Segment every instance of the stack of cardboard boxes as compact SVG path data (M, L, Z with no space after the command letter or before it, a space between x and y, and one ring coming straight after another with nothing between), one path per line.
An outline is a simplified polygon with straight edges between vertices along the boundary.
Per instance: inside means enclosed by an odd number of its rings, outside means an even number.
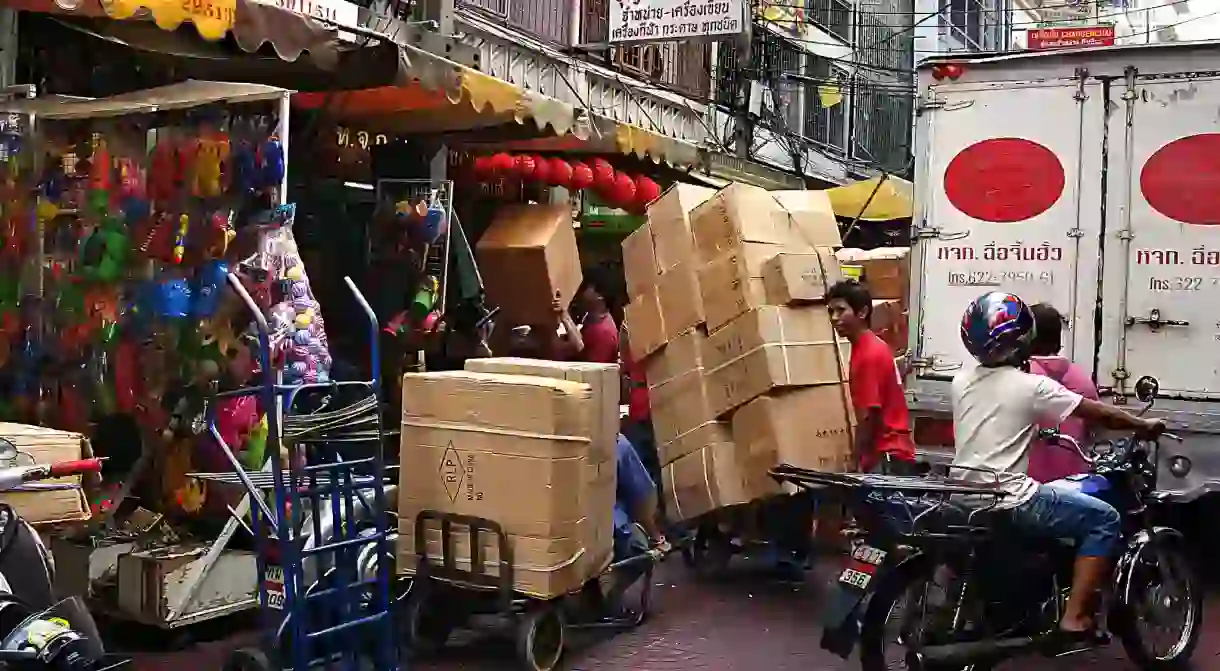
M909 284L909 247L883 247L870 250L851 248L840 249L835 254L843 266L852 266L859 269L859 279L868 287L874 303L873 308L872 328L891 348L897 354L903 354L908 346L908 311L907 300Z
M826 195L815 191L773 192L735 183L718 192L687 185L676 185L648 208L648 223L624 241L624 262L631 301L625 313L631 354L644 360L669 512L680 520L693 518L715 509L766 497L779 491L766 472L779 462L822 470L841 470L848 466L853 419L846 389L848 348L834 333L823 300L826 288L841 277L834 251L840 244L838 228Z

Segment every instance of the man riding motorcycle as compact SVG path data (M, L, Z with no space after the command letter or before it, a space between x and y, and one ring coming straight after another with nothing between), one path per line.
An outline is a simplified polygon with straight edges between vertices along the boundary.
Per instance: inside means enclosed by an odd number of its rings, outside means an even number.
M1095 597L1103 587L1120 540L1120 515L1112 506L1096 498L1052 485L1040 485L1027 475L1029 456L1037 437L1037 425L1054 426L1071 417L1110 429L1135 432L1142 437L1156 438L1164 429L1163 422L1138 418L1112 406L1082 397L1050 379L1027 372L1035 330L1035 316L1019 296L995 291L976 298L965 311L961 324L961 340L979 365L959 372L951 383L956 447L952 476L980 483L992 483L1007 495L996 508L1007 509L1013 526L1034 536L1072 539L1077 543L1070 596L1060 624L1061 633L1071 641L1087 642L1094 636Z

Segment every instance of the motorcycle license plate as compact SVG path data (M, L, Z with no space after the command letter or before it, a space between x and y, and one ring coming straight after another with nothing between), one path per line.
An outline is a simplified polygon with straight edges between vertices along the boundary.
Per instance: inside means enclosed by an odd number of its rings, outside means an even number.
M282 567L271 565L266 566L263 586L267 596L267 607L281 611L284 607L285 598L284 575Z
M872 581L876 576L880 566L884 563L887 552L865 545L854 546L847 564L837 579L838 588L832 596L823 615L823 626L834 629L843 624L851 615L868 594Z

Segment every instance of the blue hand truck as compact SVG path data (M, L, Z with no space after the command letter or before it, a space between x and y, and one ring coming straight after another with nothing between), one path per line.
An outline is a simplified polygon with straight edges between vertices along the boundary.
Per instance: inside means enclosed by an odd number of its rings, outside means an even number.
M378 318L350 277L344 280L369 321L371 356L370 381L283 385L273 366L270 329L263 313L236 275L228 274L228 282L254 316L258 337L261 385L221 393L217 396L257 396L266 413L268 429L266 466L260 471L247 471L211 421L209 430L234 469L231 473L191 473L192 477L208 482L245 486L247 497L233 513L240 521L248 508L258 557L259 599L264 627L261 645L233 650L224 671L276 671L320 669L350 671L396 671L400 666L390 587L393 553L386 503ZM355 391L361 398L335 410L328 409L336 394Z

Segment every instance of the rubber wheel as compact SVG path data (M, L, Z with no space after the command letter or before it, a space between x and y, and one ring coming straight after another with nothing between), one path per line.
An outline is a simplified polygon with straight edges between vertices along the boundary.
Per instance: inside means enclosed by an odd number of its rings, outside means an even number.
M684 563L695 571L698 576L704 578L712 578L722 574L728 567L733 551L731 539L714 527L701 527L694 538L682 551Z
M1112 626L1129 658L1141 669L1147 671L1174 671L1190 668L1190 660L1199 643L1203 630L1203 588L1189 559L1175 548L1166 547L1161 555L1171 557L1172 569L1175 578L1187 582L1189 595L1186 607L1190 608L1189 633L1172 658L1160 659L1150 653L1140 632L1138 622L1149 618L1136 612L1135 607L1116 604ZM1148 599L1153 593L1153 583L1160 583L1160 572L1156 564L1137 560L1137 565L1133 569L1130 591L1136 601Z
M914 584L926 579L934 568L930 563L917 560L882 579L883 581L869 599L862 620L859 639L859 652L862 671L890 671L897 668L905 668L915 671L905 660L887 660L885 649L887 642L887 624L896 605ZM954 667L926 666L921 671L990 671L994 666L974 665L965 669ZM891 662L896 662L899 666L894 666Z
M557 668L564 652L566 627L562 610L555 604L546 604L529 610L523 614L517 625L515 636L516 651L519 660L526 671L550 671Z
M432 655L440 651L446 644L454 628L450 618L443 612L430 612L429 605L433 603L430 599L409 595L405 600L404 625L408 648L413 657Z
M265 651L258 648L238 648L231 653L225 663L222 671L276 671Z

